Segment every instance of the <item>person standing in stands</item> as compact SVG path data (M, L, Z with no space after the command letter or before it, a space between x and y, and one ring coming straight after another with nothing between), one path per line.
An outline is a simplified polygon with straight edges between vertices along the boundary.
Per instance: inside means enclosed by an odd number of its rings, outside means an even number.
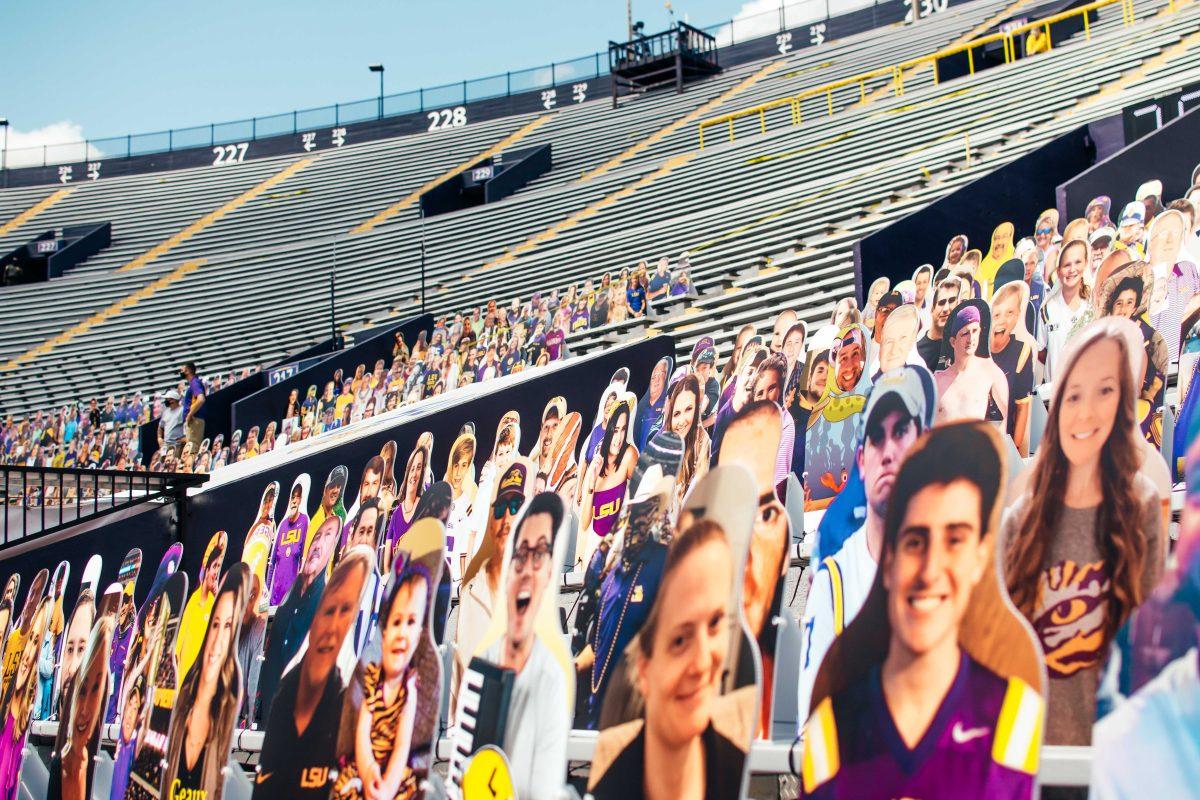
M934 294L929 328L917 343L916 347L919 355L932 373L949 367L950 355L945 345L945 328L952 311L957 305L960 298L962 285L960 280L953 275L939 282Z
M159 449L169 449L178 458L181 452L185 436L185 427L183 421L183 410L180 403L180 396L176 390L170 389L163 396L165 405L159 419L158 434Z
M204 437L205 417L203 406L206 400L206 388L197 374L194 362L185 362L181 367L181 375L187 383L187 388L183 398L184 422L186 440L192 444L194 452L198 452L202 441Z

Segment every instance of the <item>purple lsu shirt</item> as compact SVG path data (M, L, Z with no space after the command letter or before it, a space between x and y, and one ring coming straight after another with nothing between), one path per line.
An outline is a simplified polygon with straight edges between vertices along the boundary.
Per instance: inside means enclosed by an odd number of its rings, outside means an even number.
M297 576L303 554L305 538L309 522L307 515L299 512L294 521L287 517L279 525L275 542L269 604L277 607L286 596Z
M1004 680L963 653L956 678L924 735L911 750L903 741L888 710L882 689L879 667L832 699L822 702L805 727L805 753L804 796L820 800L858 798L911 798L915 800L945 800L968 797L980 800L1031 800L1042 728L1043 701L1037 693L1018 678Z

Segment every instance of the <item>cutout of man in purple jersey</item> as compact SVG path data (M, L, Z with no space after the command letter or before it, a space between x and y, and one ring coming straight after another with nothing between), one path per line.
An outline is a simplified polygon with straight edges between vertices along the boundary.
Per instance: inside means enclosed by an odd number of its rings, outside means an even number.
M809 720L804 728L801 780L805 798L918 797L927 800L969 797L985 800L1031 798L1034 794L1044 716L1044 679L1032 633L999 589L994 557L998 512L1004 473L999 434L983 422L969 420L932 429L913 446L897 475L885 521L883 552L877 577L861 613L831 647L816 680Z

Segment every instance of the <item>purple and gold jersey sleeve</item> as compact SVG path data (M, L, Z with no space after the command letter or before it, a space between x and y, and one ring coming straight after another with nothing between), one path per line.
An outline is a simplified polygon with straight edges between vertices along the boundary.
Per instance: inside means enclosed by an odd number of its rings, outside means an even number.
M1033 797L1044 718L1044 699L1020 678L1004 680L965 656L960 671L924 735L910 747L900 735L884 701L878 670L833 698L823 699L805 725L801 777L804 798L908 797L935 800L969 797L985 800L1029 800Z

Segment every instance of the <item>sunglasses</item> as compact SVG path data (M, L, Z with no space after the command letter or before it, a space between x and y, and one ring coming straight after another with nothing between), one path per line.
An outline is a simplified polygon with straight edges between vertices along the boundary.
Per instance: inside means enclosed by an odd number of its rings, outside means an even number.
M543 539L533 548L523 543L514 551L512 558L513 569L519 572L523 572L526 566L532 560L532 569L537 570L543 566L551 551L550 544Z
M1038 235L1047 235L1052 232L1052 228L1039 228L1034 232Z
M503 518L506 513L511 514L516 514L519 510L523 502L523 497L518 496L510 500L502 500L498 501L493 504L493 513L494 519L499 520Z

